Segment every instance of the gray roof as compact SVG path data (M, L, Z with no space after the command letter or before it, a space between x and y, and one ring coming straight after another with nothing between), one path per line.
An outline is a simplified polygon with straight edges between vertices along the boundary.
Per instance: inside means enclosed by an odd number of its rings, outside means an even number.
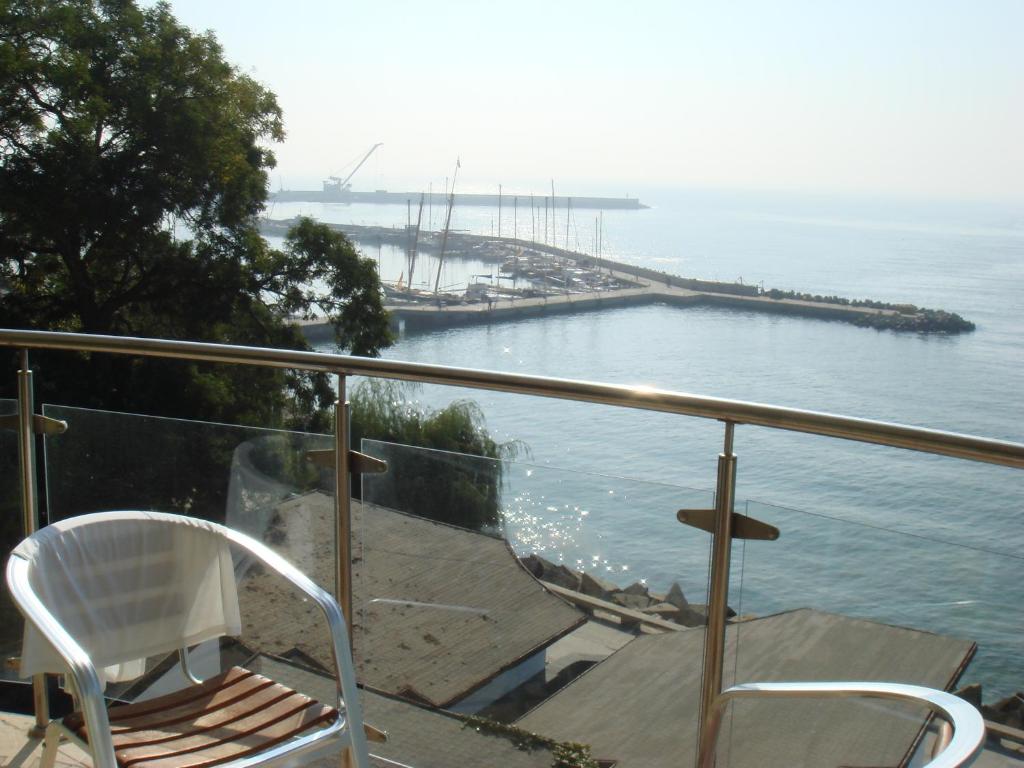
M374 754L419 768L491 768L496 765L505 768L550 768L553 759L551 750L543 746L527 749L518 748L509 738L499 735L478 732L454 716L387 696L366 692L363 700L365 721L388 732L388 743L371 745Z
M517 725L559 739L590 743L593 753L619 760L619 768L673 766L690 761L696 756L698 707L704 634L701 629L638 637L520 719ZM912 683L947 690L955 683L976 649L974 642L807 609L802 609L728 626L724 683L764 681L886 681ZM727 748L730 768L806 765L880 766L901 764L916 740L923 723L922 710L872 703L812 701L743 702L734 707L732 719L727 713L720 739L720 756Z
M464 725L464 721L449 714L395 698L363 690L361 697L365 721L388 734L387 743L369 743L370 753L418 768L482 768L501 765L505 768L550 768L553 758L550 750L544 747L527 750L519 748L506 737L482 733ZM335 684L333 679L316 674L279 659L258 655L245 664L248 668L323 702L330 703L336 701ZM328 764L336 767L338 758L334 758Z
M355 654L359 681L374 690L397 694L437 706L447 706L582 624L587 619L581 612L547 591L524 569L503 540L372 505L353 502L354 555L353 559ZM255 648L284 656L293 648L330 668L326 637L310 623L316 612L308 606L288 599L286 591L255 574L241 587L245 642ZM312 493L283 502L278 508L280 524L270 538L276 548L333 592L333 499L321 493ZM248 620L247 603L274 621Z

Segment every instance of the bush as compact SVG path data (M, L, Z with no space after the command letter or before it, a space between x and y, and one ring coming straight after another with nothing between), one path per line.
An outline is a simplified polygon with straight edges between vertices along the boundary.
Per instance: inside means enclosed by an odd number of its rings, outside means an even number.
M475 402L466 400L456 401L439 410L424 409L411 399L413 385L367 379L354 390L350 399L352 446L358 450L364 438L430 450L395 450L387 452L388 472L381 480L373 480L373 501L400 510L473 530L493 531L501 526L500 500L504 460L514 458L523 447L517 442L497 443L487 431L483 413Z

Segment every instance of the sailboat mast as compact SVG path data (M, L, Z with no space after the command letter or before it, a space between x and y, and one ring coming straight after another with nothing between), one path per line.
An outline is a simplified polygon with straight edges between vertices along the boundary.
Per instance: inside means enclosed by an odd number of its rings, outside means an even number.
M570 231L571 207L571 197L567 197L567 202L566 227L565 248L568 252L569 249L569 235Z
M555 210L555 191L553 179L551 181L551 246L557 246L557 232Z
M414 238L411 250L411 255L409 267L409 288L412 289L412 284L415 264L418 248L418 241L424 204L424 195L421 193L416 227L414 233Z
M535 216L534 195L531 191L530 201L531 217L531 242L536 243L536 221Z
M452 212L454 206L455 194L455 183L458 169L462 166L458 158L456 168L452 178L451 190L449 196L448 205L439 258L437 273L435 281L434 291L435 295L438 293L439 285L449 231Z

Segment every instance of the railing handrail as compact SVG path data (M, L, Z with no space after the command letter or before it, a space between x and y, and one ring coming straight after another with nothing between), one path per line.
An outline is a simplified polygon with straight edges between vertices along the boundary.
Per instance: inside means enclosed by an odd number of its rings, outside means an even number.
M1024 469L1024 444L886 422L752 402L689 394L654 388L509 373L318 352L172 340L42 331L0 329L0 347L94 352L192 360L216 363L257 365L350 375L359 375L547 397L692 416L739 424L747 424L881 445Z

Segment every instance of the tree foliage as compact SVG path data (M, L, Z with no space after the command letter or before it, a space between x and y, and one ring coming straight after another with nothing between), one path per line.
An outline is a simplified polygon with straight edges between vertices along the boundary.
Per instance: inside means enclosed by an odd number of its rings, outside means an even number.
M176 22L166 2L142 9L131 0L0 0L0 326L185 339L294 348L307 347L292 319L328 316L340 346L356 354L374 355L391 342L376 269L343 236L309 220L300 220L278 249L259 236L257 218L266 200L267 172L275 162L268 145L283 138L282 113L273 94L226 62L213 34L196 34ZM182 418L190 421L152 423L77 410L68 434L51 443L48 460L63 462L62 479L77 489L56 516L107 506L172 509L216 518L223 514L239 436L198 423L208 421L321 431L333 429L325 406L335 395L325 376L258 368L102 355L33 353L37 402ZM396 409L400 391L381 385L360 391L354 400L356 437L366 436L491 458L443 475L414 463L392 473L408 509L479 528L497 523L503 448L486 434L477 406L461 402L436 413ZM249 453L256 471L306 487L308 469L290 438L260 438ZM11 392L14 376L0 378L0 397Z
M385 448L383 457L388 463L388 472L378 477L366 476L363 481L367 500L424 517L475 530L497 530L501 522L500 506L504 459L513 459L522 446L515 442L499 443L487 432L482 411L476 403L464 400L454 402L439 410L424 409L411 400L411 387L380 380L366 380L354 390L350 399L352 445L358 450L364 438L398 444Z
M271 248L258 234L256 217L266 201L267 171L275 162L267 143L283 139L282 113L273 94L226 62L212 33L195 34L175 21L166 2L144 10L129 0L0 0L0 325L299 348L306 344L288 318L329 315L341 345L357 354L373 355L390 342L375 266L341 236L306 219L290 232L283 251ZM312 416L332 396L322 377L159 361L142 366L128 359L66 357L42 360L44 393L60 402L237 422L278 423L284 419L312 429L325 425ZM286 386L298 395L298 405L284 406Z

